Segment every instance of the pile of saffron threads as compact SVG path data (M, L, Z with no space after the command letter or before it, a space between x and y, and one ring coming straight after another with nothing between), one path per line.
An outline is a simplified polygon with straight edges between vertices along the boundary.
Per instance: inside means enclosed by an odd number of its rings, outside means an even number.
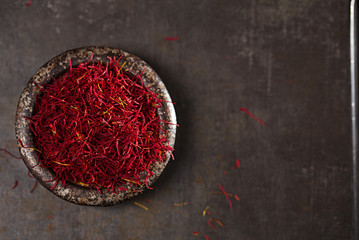
M150 169L158 161L162 162L166 161L166 153L174 150L169 145L158 114L158 110L162 105L162 101L142 83L141 76L129 77L115 58L109 58L109 63L96 62L92 60L72 68L70 61L70 69L63 75L53 80L53 83L37 86L38 95L35 105L35 114L29 118L31 129L34 135L35 148L39 151L39 161L41 166L52 170L56 174L54 188L60 180L64 186L69 182L74 184L97 189L101 194L103 189L116 193L127 190L125 184L147 186L147 179L154 174Z

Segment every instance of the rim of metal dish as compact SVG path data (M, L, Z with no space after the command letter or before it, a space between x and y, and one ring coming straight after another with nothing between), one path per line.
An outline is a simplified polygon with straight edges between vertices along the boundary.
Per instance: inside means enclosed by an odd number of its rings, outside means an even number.
M65 187L60 182L52 189L55 183L55 175L51 170L44 168L37 164L38 156L37 151L32 148L34 142L30 128L30 122L24 117L31 117L34 111L34 98L37 93L34 89L35 84L40 85L44 83L49 83L53 78L66 72L69 68L69 62L70 58L73 66L89 61L92 56L95 61L100 61L105 62L109 61L108 57L121 57L120 63L126 62L124 69L131 74L136 75L141 74L145 86L155 93L160 99L164 100L163 107L159 109L158 113L160 118L168 123L163 123L163 128L167 133L166 137L170 146L174 147L176 131L176 116L174 107L170 96L164 84L154 70L145 62L136 56L119 49L114 48L93 46L94 47L86 47L69 50L55 57L42 66L30 79L22 93L19 100L16 115L15 129L20 153L27 167L34 177L47 189L59 197L73 203L92 206L108 206L117 204L136 195L145 190L145 186L134 186L128 183L124 186L128 189L115 194L104 190L100 194L96 189L92 189L67 183ZM154 173L147 181L148 187L152 185L160 175L170 159L170 153L167 153L165 162L159 162L154 165L152 169ZM25 147L21 146L20 141Z

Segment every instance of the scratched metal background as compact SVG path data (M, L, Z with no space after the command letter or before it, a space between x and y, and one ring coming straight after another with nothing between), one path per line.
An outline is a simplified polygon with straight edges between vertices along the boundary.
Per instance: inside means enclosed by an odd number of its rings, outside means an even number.
M14 120L18 97L32 74L45 62L65 50L88 45L102 45L120 48L139 56L150 64L162 78L176 103L179 126L175 157L156 184L155 190L145 192L142 196L114 207L103 208L79 206L61 200L40 186L30 193L33 182L27 175L27 170L22 162L0 152L0 239L204 239L204 233L212 239L274 239L352 239L352 216L350 109L349 42L349 1L329 0L184 0L180 1L136 0L45 0L33 0L32 6L26 8L24 0L0 0L0 146L17 153L14 131ZM233 200L233 210L229 210L228 204L223 195L212 193L218 191L218 184L222 184L227 191L239 195L240 201ZM220 220L227 226L210 228L201 212L208 204L211 216ZM237 110L243 106L267 123L263 126L244 113ZM240 159L242 168L231 170L236 158ZM134 205L134 201L144 204L150 209L144 210ZM170 42L165 40L166 36L178 36L179 40ZM172 205L187 201L189 205L178 207ZM11 189L15 180L19 181L18 188ZM200 231L201 235L193 236L193 231Z

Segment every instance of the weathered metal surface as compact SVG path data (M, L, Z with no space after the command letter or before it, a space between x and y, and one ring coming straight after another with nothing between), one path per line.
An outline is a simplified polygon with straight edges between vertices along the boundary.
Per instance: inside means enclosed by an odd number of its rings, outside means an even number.
M21 1L2 1L0 9L0 92L0 130L1 146L15 152L17 148L13 126L17 101L27 81L43 63L65 50L83 46L99 45L115 47L133 53L148 62L163 80L174 101L179 125L174 153L175 161L171 160L154 185L155 189L111 208L86 207L69 203L51 194L40 185L30 194L33 181L26 176L27 169L23 162L1 153L0 180L1 239L145 239L204 239L204 233L212 239L291 240L350 239L352 229L352 180L350 101L349 28L349 1L327 0L245 0L237 1L201 0L166 1L152 0L84 0L70 1L60 0L34 1L30 8ZM219 191L219 183L230 193L238 194L240 202L232 197L233 207L231 211L224 196L213 192ZM227 226L213 229L207 223L207 217L217 218ZM265 127L244 113L237 110L243 106L263 120ZM208 204L211 216L202 217L202 211ZM232 169L236 158L240 159L242 168ZM148 212L134 205L134 201L148 206ZM178 41L166 41L165 36L179 37ZM178 207L172 205L187 201L187 206ZM11 189L15 180L19 181L18 188ZM192 236L193 231L201 231L199 236Z

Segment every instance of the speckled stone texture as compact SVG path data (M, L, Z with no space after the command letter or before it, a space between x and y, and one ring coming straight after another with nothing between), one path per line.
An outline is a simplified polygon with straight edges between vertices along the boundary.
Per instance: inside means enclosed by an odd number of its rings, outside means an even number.
M33 146L34 144L29 121L24 118L29 117L33 115L36 91L34 90L35 84L38 86L45 83L51 83L52 79L66 72L69 68L70 58L73 66L89 61L92 55L94 61L109 62L108 57L121 57L120 62L121 66L125 61L124 69L128 74L136 75L141 74L145 86L149 88L152 92L156 93L160 100L164 100L163 106L158 110L159 118L170 123L163 123L164 129L167 133L166 137L171 147L174 147L176 131L176 114L169 94L164 84L154 70L146 63L139 58L122 50L106 47L85 47L67 51L53 58L38 70L29 81L20 98L18 105L16 117L16 137L21 140L24 146ZM55 188L51 189L56 181L52 180L56 177L49 169L43 168L37 163L38 155L37 151L31 148L23 148L20 143L18 145L24 161L29 170L42 185L55 194L65 200L78 204L94 206L105 206L114 205L139 194L140 191L146 190L146 187L141 187L137 185L133 186L129 183L126 184L127 190L119 192L118 194L103 190L102 194L95 189L75 185L68 183L65 187L59 182ZM152 169L154 175L147 179L148 186L152 185L166 167L171 155L167 153L166 162L157 162Z

